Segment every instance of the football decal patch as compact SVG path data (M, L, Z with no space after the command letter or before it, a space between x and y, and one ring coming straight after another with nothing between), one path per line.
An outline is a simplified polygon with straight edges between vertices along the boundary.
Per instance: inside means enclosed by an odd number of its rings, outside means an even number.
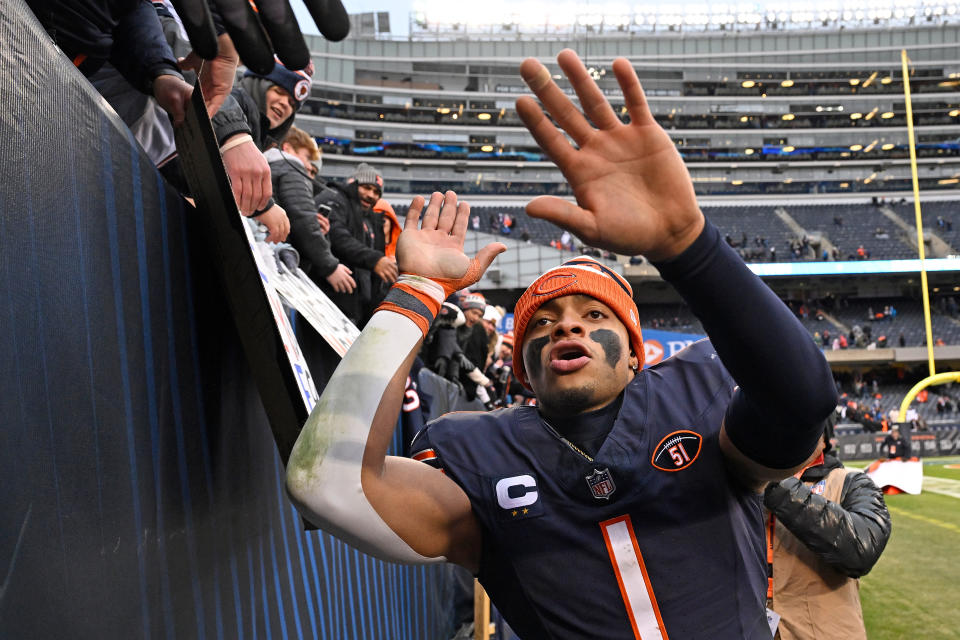
M689 430L679 430L666 435L655 448L651 461L654 467L663 471L674 472L687 468L695 461L701 449L702 443L702 435Z

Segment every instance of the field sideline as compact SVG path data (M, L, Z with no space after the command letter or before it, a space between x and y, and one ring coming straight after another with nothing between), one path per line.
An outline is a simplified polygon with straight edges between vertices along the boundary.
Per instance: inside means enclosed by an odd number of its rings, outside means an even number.
M885 496L892 517L893 527L891 538L880 560L871 572L861 580L861 597L868 638L872 640L956 640L960 636L960 502L960 457L924 459L924 493L918 496L902 495ZM953 496L927 491L928 487L953 492ZM853 467L864 468L870 461L847 463ZM927 483L931 478L944 479Z

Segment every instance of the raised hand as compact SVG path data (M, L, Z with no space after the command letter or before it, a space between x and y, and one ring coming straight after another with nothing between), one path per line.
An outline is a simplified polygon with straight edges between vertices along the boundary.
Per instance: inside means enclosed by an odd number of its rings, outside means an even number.
M479 251L475 259L480 270L471 269L472 261L463 251L464 239L469 220L469 205L464 202L458 203L456 193L447 190L446 194L433 193L420 221L420 217L424 207L425 199L418 195L413 199L406 215L403 231L399 237L397 249L397 259L400 272L418 275L433 279L457 281L457 291L478 281L497 255L507 249L504 244L497 242L489 244Z
M703 227L703 216L697 204L691 179L671 139L654 120L633 67L623 57L614 61L613 70L623 93L631 124L623 124L574 51L567 49L558 54L558 63L577 94L583 109L583 114L553 81L547 69L536 59L526 59L521 66L521 74L547 111L577 145L573 147L530 96L517 100L518 114L541 148L558 166L573 189L577 205L557 197L543 196L534 199L527 206L527 213L534 217L546 219L574 233L589 245L628 255L642 254L653 260L663 260L675 256L692 243Z

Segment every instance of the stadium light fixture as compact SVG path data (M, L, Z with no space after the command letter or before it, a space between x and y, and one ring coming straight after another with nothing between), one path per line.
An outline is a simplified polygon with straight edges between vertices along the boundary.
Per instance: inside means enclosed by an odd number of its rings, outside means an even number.
M849 82L850 85L855 87L859 85L861 81L857 78L850 78L848 82Z
M851 120L857 120L862 118L863 114L859 112L854 112L856 113L851 113L849 117L850 117Z
M749 121L750 117L746 115L744 115L740 117L740 122L745 123Z
M850 151L857 152L862 150L863 149L863 145L859 144L854 144L849 147Z
M892 77L888 76L885 77L881 79L881 84L886 85L890 84L892 81Z
M879 107L875 107L875 108L865 115L864 119L868 121L872 119L877 113L879 109Z
M881 150L886 151L888 151L894 149L895 145L892 143L886 143L881 146Z
M751 155L754 153L754 149L752 148L746 148L744 152L746 156L747 155Z
M952 109L948 114L949 116L954 117L960 116L960 109Z
M438 113L442 115L446 115L450 113L450 108L442 107L437 109Z
M781 119L785 121L791 121L795 119L795 114L791 113L784 113L786 114L782 114Z
M752 80L745 80L741 83L741 87L746 88L752 88L756 86L756 82Z
M477 113L477 118L480 120L486 121L491 119L492 117L490 113L483 112L478 114Z
M481 146L481 151L484 152L488 153L493 151L493 146L488 144L486 145Z
M886 112L882 113L880 117L883 119L888 119L893 118L895 114L891 111Z
M782 81L781 80L780 86L784 88L789 88L794 86L794 81L790 79L786 79Z
M840 188L845 189L850 187L849 182L841 182L839 185Z
M878 139L875 139L864 148L863 151L864 153L868 153L870 152L875 148L879 141Z
M731 185L735 186L739 186L743 184L743 180L741 179L731 180Z
M782 152L787 153L791 153L795 151L795 147L791 145L787 145L782 148Z

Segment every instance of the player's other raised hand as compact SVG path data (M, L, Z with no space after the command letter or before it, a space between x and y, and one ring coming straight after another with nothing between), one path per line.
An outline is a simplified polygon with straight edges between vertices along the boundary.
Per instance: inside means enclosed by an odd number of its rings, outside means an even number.
M470 209L466 202L458 202L456 194L448 190L445 194L433 193L424 211L424 197L416 196L411 203L406 216L403 231L398 239L397 259L400 272L422 276L437 280L448 280L451 292L471 285L478 281L497 255L506 250L505 244L497 242L488 244L478 252L474 262L464 252L463 247Z
M560 169L573 189L577 205L557 197L541 196L527 204L527 214L548 220L571 231L589 245L628 255L642 254L653 260L663 260L677 255L695 240L703 226L703 216L697 204L691 179L676 148L666 132L654 120L635 72L628 60L620 58L613 62L613 70L623 93L631 123L623 124L574 51L566 49L557 56L558 63L580 100L582 113L556 84L547 69L536 59L526 59L521 66L521 75L540 101L543 108L530 96L517 100L517 112L539 145ZM572 139L574 147L544 113L544 109Z

